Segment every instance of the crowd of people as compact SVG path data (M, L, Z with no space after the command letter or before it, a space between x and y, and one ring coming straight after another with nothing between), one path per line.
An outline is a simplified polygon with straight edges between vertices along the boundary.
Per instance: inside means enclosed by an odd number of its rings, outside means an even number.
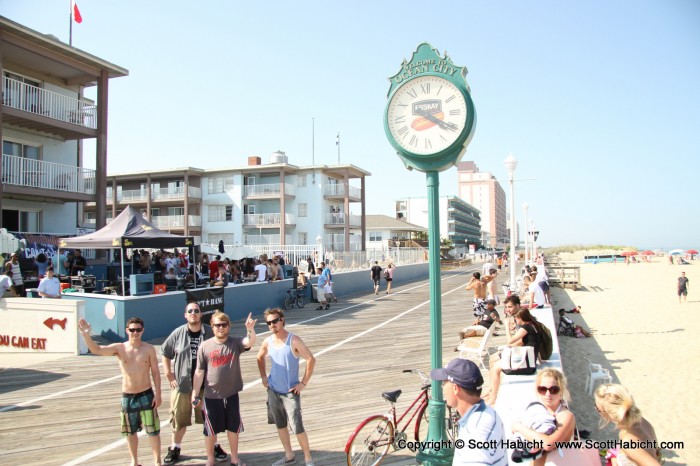
M458 437L466 442L497 442L483 445L500 445L505 438L521 439L523 448L514 448L510 459L513 462L532 461L536 465L544 465L548 455L557 448L555 443L577 438L576 419L568 407L569 394L565 376L560 370L550 367L533 368L532 373L536 372L533 401L526 406L516 422L509 426L504 426L497 411L493 407L497 400L504 366L500 351L491 356L489 366L490 392L482 393L484 379L477 365L469 359L454 359L445 368L431 371L431 378L443 381L443 394L447 405L457 410L460 416L458 424ZM655 448L636 447L635 441L644 446L657 445L654 429L642 416L631 395L623 386L616 384L603 384L596 389L594 409L600 414L602 428L606 423L613 423L619 431L619 440L628 442L624 447L607 451L607 464L624 466L661 464L661 451ZM544 325L536 320L529 310L551 305L544 264L523 267L520 290L510 293L504 300L506 347L532 346L538 361L547 359L540 357L546 340ZM489 287L494 282L499 271L490 263L486 263L481 272L474 272L465 288L473 293L473 314L477 319L459 331L460 340L466 338L480 338L493 325L504 324L496 308L498 300L495 286ZM453 464L505 465L509 462L505 448L488 449L456 449ZM559 310L560 322L571 326L573 336L588 337L591 333L564 315L568 312L580 314L580 306L570 311ZM681 286L687 286L687 282L679 278L679 298ZM575 453L559 451L563 455Z

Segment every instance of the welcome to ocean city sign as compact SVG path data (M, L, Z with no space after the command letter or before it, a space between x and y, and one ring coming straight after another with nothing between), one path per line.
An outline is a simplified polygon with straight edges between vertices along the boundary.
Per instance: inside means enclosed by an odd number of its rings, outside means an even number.
M430 72L430 71L452 77L460 69L452 65L450 59L426 59L408 63L404 62L402 65L402 70L396 75L391 78L396 85L406 80L419 74Z

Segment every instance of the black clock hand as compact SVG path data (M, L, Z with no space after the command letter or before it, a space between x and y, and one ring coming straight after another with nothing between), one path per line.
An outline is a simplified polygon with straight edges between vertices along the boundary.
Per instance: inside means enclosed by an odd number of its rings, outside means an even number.
M428 112L417 112L422 116L428 120L436 124L443 129L448 129L455 132L458 128L456 124L451 123L447 123L439 119Z

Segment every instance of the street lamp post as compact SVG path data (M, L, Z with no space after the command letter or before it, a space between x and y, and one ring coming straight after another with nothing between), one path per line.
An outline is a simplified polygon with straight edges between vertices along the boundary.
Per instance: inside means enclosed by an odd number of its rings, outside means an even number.
M525 247L525 251L524 258L525 264L528 264L528 249L529 233L527 228L528 222L527 218L529 205L526 203L523 204L525 216L524 219L524 223L526 230L526 235L524 243Z
M515 279L516 269L516 253L515 249L516 245L516 236L515 211L514 188L514 173L518 163L516 159L510 153L504 161L504 165L509 175L510 197L511 231L510 232L510 281L509 285L511 291L516 291L516 283Z
M324 260L323 249L323 239L321 235L316 236L316 242L318 254L318 258L316 262L315 267L318 268L320 263L320 262Z
M532 218L530 221L530 228L532 236L532 252L533 260L536 264L537 258L537 252L535 232L534 221Z

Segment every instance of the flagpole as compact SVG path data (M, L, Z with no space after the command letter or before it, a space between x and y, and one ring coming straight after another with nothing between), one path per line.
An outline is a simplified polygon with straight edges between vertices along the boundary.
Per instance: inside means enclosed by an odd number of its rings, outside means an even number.
M73 12L73 0L69 0L69 11L70 9L69 18L69 45L72 46L72 32Z

